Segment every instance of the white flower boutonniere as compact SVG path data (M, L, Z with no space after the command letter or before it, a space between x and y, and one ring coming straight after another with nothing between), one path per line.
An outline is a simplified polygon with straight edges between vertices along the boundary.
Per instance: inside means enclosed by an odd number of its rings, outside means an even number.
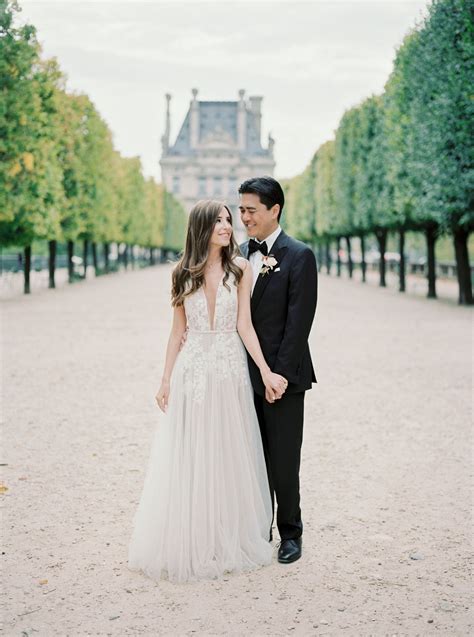
M265 275L270 271L272 271L277 264L278 263L277 261L272 254L268 254L270 255L263 255L262 258L262 267L260 271L260 274Z

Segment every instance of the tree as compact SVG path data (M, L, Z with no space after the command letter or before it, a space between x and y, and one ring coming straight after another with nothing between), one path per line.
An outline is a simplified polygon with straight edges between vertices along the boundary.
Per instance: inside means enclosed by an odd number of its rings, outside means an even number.
M164 250L171 251L177 253L181 251L184 246L187 218L186 213L183 207L174 197L174 196L163 189L162 191L164 215L164 238L163 242Z
M360 123L361 111L360 107L354 107L344 113L335 135L335 157L334 161L335 201L337 211L338 229L338 252L339 250L339 237L345 237L347 250L347 259L349 276L352 277L353 267L351 251L351 237L355 235L361 236L364 230L361 224L363 220L358 210L358 200L356 187L360 165L359 156L361 151L360 136ZM340 267L338 258L338 270Z
M335 235L335 229L337 226L335 197L334 168L335 142L331 140L320 146L316 154L316 173L317 177L315 187L315 203L317 211L316 224L316 234L325 242L325 260L327 273L330 274L331 270L331 251L330 249L331 241Z
M454 238L459 287L459 304L472 304L472 289L467 245L468 237L474 226L474 102L472 98L472 87L474 79L474 27L472 2L468 0L434 0L429 8L429 12L419 36L417 76L413 80L413 116L420 131L421 143L416 157L424 169L421 175L423 209L436 215L441 230L451 232Z
M360 151L358 157L359 167L357 171L355 188L357 205L356 212L356 225L362 235L373 232L377 240L380 254L379 261L379 269L380 285L384 287L386 283L386 268L385 255L388 232L397 226L393 214L393 206L390 195L390 184L387 172L388 155L386 140L385 112L382 96L371 96L361 104L359 118L359 131Z
M2 79L2 90L0 94L0 242L5 245L12 244L25 246L25 294L30 292L29 278L31 255L31 242L36 238L46 238L59 232L60 209L63 197L60 166L55 160L54 145L55 109L54 96L61 79L60 71L54 61L42 62L39 57L40 50L34 27L30 25L15 27L14 20L20 9L15 1L7 1L3 6L0 15L0 75Z

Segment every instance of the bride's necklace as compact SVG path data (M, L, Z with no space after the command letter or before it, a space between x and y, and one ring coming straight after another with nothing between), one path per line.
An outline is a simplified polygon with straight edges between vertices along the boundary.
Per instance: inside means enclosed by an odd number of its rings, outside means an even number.
M212 269L218 264L222 263L221 259L218 260L211 264L206 264L206 270L210 270Z

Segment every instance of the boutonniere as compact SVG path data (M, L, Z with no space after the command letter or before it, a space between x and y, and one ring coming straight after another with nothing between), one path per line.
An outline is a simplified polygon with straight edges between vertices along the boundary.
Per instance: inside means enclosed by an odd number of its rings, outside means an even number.
M260 271L260 274L264 276L276 266L278 262L277 261L272 254L268 254L270 255L263 255L262 258L262 267Z

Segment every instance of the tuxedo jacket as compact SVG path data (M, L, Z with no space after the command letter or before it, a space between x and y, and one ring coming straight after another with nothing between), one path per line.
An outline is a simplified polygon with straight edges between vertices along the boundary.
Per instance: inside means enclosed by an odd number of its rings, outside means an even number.
M257 334L265 360L273 372L280 374L288 380L287 393L301 392L311 388L313 382L317 382L310 353L308 339L316 309L318 284L316 261L313 251L305 244L289 236L282 230L275 241L270 253L278 263L265 274L260 273L255 284L251 299L251 313L253 325ZM251 357L247 354L251 380L255 393L265 396L265 390L260 371ZM240 245L241 254L248 259L248 241Z

